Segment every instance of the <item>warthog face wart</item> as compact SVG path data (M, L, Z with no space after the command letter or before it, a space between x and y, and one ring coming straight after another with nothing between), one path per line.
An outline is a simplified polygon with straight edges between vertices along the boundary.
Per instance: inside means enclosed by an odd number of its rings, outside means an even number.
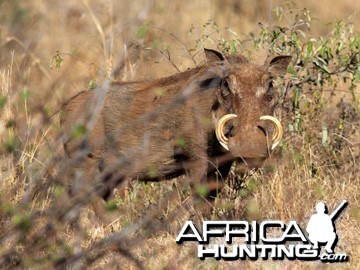
M204 50L208 61L203 65L169 77L152 81L112 83L108 88L85 91L70 99L64 110L65 115L61 121L65 132L63 137L65 150L69 157L77 157L80 148L86 155L77 166L83 171L84 178L90 181L101 180L102 186L107 187L98 193L104 197L109 195L109 190L128 178L135 178L146 181L156 181L186 174L192 186L207 182L210 190L220 188L222 180L226 178L234 160L241 160L250 168L259 167L281 140L282 130L280 122L272 116L277 100L277 94L272 85L273 78L284 74L291 58L287 56L278 56L265 63L264 67L250 63L248 59L240 55L225 56L215 50ZM87 131L81 139L69 135L77 125L85 125Z

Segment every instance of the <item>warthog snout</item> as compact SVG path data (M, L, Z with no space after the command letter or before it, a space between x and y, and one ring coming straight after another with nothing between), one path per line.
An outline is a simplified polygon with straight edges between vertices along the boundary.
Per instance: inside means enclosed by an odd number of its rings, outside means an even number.
M244 154L239 153L239 150L235 151L232 149L241 149L246 147L242 145L249 141L253 141L252 146L253 144L257 148L261 148L259 143L254 142L254 138L259 138L261 140L265 141L267 146L266 149L273 150L278 145L282 138L283 134L283 130L282 126L280 122L277 118L268 115L262 116L258 119L263 121L267 121L272 124L274 128L273 135L270 139L268 136L269 132L262 126L252 126L253 130L246 130L244 127L243 131L247 136L247 138L242 138L245 140L234 140L232 134L229 133L230 137L230 143L228 138L225 134L224 128L226 123L233 119L239 117L235 114L227 114L220 118L215 128L216 136L219 142L225 149L229 151L229 145L231 145L231 151L237 153L235 156L242 156L246 157L246 152L250 153L254 156L256 152L256 149L252 149L248 151L244 151ZM263 134L265 138L261 138ZM255 134L260 132L261 134Z

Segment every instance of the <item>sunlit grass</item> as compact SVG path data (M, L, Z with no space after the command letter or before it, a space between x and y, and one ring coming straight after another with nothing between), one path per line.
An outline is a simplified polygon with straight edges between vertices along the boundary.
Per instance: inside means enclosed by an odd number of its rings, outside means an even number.
M165 76L198 64L202 61L201 46L217 47L231 51L235 47L250 55L263 55L248 44L239 44L234 29L220 28L204 14L200 16L195 7L191 11L181 2L168 5L160 1L149 11L141 4L127 2L130 11L117 7L114 1L91 1L69 2L63 5L41 1L23 5L18 1L0 1L0 80L0 266L7 268L50 268L61 264L61 259L83 255L91 268L112 268L137 269L136 260L141 260L146 269L172 268L181 269L231 269L237 267L264 269L302 269L326 267L319 262L279 261L250 261L226 262L209 259L202 262L196 256L196 246L189 243L177 246L175 239L185 220L194 218L193 199L189 188L182 177L161 183L140 183L134 179L129 181L127 191L116 193L113 200L105 203L94 196L82 207L70 207L77 200L68 196L67 184L79 183L80 176L63 159L64 155L60 141L59 114L55 114L65 100L82 90L100 85L119 55L123 64L116 78L124 80L139 80ZM360 265L358 236L360 232L359 149L360 128L359 115L359 87L349 85L350 76L345 71L343 80L325 84L324 89L303 86L303 93L291 90L279 111L285 128L285 136L279 147L261 170L243 179L234 178L218 196L210 213L204 211L200 216L206 219L241 220L297 220L301 226L305 227L318 201L324 201L333 210L343 198L349 201L349 206L335 223L340 240L335 251L347 253L351 260L342 266L356 270ZM226 8L220 12L216 6L216 12L225 26L239 24L243 18L228 20L233 13ZM169 18L165 11L173 14L178 8L182 18L198 18L198 22L188 19L180 26L180 19ZM287 79L307 73L298 68L289 71ZM246 30L252 30L256 24L252 18L246 18ZM118 234L128 242L111 242ZM129 19L128 28L117 28L125 19ZM302 47L313 55L308 43ZM124 246L134 258L123 251ZM281 22L289 23L290 16ZM155 29L159 25L167 31ZM103 250L106 254L96 259ZM109 14L114 14L112 23ZM80 265L74 262L74 269Z

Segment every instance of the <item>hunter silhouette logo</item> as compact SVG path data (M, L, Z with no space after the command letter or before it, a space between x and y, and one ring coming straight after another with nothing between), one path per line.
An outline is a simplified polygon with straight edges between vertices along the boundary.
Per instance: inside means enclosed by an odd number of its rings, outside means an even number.
M283 260L286 258L292 260L320 260L323 262L344 262L348 260L347 254L335 254L334 249L338 239L334 223L342 211L349 204L344 199L337 208L328 216L325 203L320 202L315 205L316 213L311 216L306 228L308 234L307 238L302 229L296 221L292 220L287 224L278 220L264 220L259 224L255 221L203 221L202 230L198 230L192 221L187 221L180 232L176 239L177 244L181 244L185 241L194 241L198 242L198 257L203 260L209 257L226 260L243 260L247 259L256 260L260 258L266 260L269 258L276 260ZM321 246L325 246L326 253L321 253Z
M319 243L326 243L325 250L329 253L334 253L334 248L336 244L337 240L337 236L335 227L334 222L341 212L348 204L345 199L329 216L327 213L327 208L324 202L319 202L316 206L316 214L312 215L307 226L306 230L309 234L309 239L313 245L313 248L318 249L319 247Z

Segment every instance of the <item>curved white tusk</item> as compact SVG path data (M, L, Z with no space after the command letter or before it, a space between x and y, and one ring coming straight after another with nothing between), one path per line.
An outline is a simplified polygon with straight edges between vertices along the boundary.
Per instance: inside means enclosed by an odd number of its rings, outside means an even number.
M272 138L272 143L271 150L275 149L281 140L283 135L283 129L281 124L279 120L276 118L272 116L266 115L260 117L260 120L268 121L272 123L274 127L274 134Z
M221 145L228 151L229 151L228 142L228 138L225 136L224 131L224 127L225 123L232 119L236 118L238 116L235 114L227 114L222 117L221 117L217 123L215 130L215 133L218 140Z

